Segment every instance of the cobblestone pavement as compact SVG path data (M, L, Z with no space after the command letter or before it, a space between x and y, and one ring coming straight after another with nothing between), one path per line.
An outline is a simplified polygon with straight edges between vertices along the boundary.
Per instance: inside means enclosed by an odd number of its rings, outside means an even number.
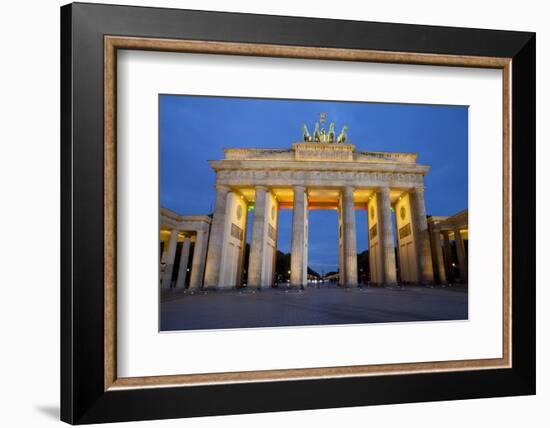
M302 291L279 289L271 289L258 292L244 291L218 292L214 291L193 293L172 290L164 291L161 297L161 330L183 330L322 325L445 320L463 320L468 318L468 296L465 288L453 287L406 287L384 288L371 287L365 288L342 288L325 285L321 288L309 287Z

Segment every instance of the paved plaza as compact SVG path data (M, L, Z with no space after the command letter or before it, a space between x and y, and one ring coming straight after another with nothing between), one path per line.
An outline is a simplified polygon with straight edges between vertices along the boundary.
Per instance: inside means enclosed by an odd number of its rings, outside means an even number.
M348 324L423 321L464 320L468 318L468 295L465 287L420 287L414 286L385 288L381 287L343 288L332 285L323 284L319 289L315 285L307 287L304 291L287 290L283 288L277 288L254 292L248 291L202 291L193 293L181 290L162 290L161 300L160 321L162 331L212 329Z

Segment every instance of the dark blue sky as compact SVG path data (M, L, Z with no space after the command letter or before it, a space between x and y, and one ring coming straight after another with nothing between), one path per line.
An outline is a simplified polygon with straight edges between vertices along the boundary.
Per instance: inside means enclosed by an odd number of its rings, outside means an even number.
M334 120L337 133L344 124L348 125L348 141L364 151L418 152L417 162L432 166L425 180L425 194L427 213L435 215L450 215L467 208L468 192L468 111L466 106L444 106L261 99L160 95L160 204L182 215L211 214L215 195L214 187L215 175L206 161L223 158L223 148L233 147L289 148L292 143L302 139L301 124L305 122L312 133L319 112L327 112L327 123ZM317 211L310 211L309 224L309 266L319 272L337 269L337 213L333 211ZM290 251L291 210L280 210L278 248L286 253ZM366 218L364 211L356 210L358 251L367 249Z

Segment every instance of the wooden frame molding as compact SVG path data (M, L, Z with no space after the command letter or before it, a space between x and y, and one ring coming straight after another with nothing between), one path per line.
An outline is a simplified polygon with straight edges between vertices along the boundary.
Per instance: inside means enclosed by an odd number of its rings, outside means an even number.
M104 390L177 386L189 386L231 383L371 376L432 372L459 371L478 369L510 368L512 360L512 314L511 310L512 258L512 207L511 200L512 184L511 143L512 87L512 60L508 58L373 51L356 49L344 49L241 43L106 36L104 40ZM275 370L122 378L117 378L116 355L117 330L116 315L116 176L116 105L117 49L123 49L193 53L331 60L487 68L501 69L503 84L503 294L503 322L502 327L503 341L502 358L414 363Z

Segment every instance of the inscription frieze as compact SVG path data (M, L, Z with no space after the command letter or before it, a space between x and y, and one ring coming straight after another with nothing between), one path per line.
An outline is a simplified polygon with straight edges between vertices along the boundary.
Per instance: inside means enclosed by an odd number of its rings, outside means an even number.
M218 184L250 186L259 184L264 185L279 185L281 186L302 184L307 186L324 185L350 185L364 187L368 187L386 185L406 187L416 186L423 183L423 174L405 174L386 172L329 171L288 171L266 170L222 170L217 173Z

